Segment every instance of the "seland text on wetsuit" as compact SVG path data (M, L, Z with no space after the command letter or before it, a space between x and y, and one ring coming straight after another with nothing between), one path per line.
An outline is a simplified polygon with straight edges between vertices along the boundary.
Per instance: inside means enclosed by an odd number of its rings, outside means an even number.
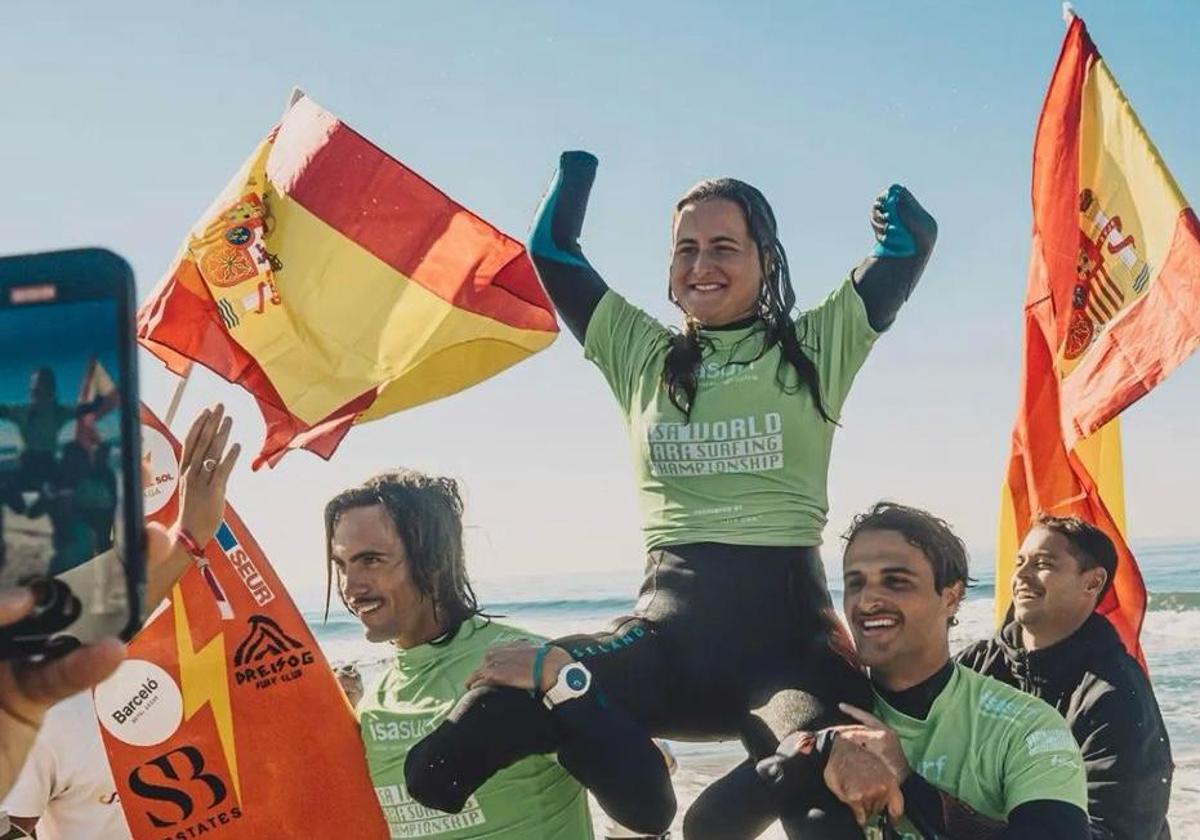
M825 482L834 425L823 419L807 390L779 386L780 347L764 351L758 322L701 332L706 349L689 417L669 402L660 380L670 331L613 293L584 257L578 241L597 160L585 152L567 152L535 222L529 249L542 282L566 324L606 377L628 421L634 443L649 553L645 579L633 613L615 620L607 632L570 636L555 641L590 668L606 701L621 706L652 735L686 740L741 739L755 759L771 754L780 739L800 725L823 726L835 721L837 701L870 703L868 681L831 641L845 639L834 617L818 551L826 510ZM936 236L936 224L902 187L891 188L875 223L880 246L824 303L796 319L799 343L817 367L825 407L836 416L877 334L889 326L920 275ZM450 810L489 774L521 753L521 733L504 724L503 704L493 697L482 712L469 694L442 727L413 749L406 767L413 795ZM510 702L535 702L515 691Z

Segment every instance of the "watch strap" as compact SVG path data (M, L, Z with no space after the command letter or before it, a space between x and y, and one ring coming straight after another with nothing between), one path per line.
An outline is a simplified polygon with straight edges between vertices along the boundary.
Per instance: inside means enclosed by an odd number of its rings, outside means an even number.
M536 651L532 668L532 681L533 687L530 693L536 698L541 698L543 694L540 687L542 680L545 659L551 647L549 643L545 643Z

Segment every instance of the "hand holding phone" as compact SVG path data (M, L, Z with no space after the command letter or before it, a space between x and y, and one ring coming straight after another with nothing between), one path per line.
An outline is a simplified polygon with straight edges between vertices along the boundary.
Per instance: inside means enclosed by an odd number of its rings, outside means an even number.
M6 794L15 781L50 706L101 681L114 671L125 657L125 644L119 639L111 637L74 650L62 657L39 662L19 661L0 661L0 796ZM34 595L28 588L0 589L0 628L19 622L35 608Z
M21 619L0 627L0 659L51 659L110 636L129 639L141 626L141 589L144 578L141 502L143 485L134 343L134 284L129 266L117 255L96 248L0 259L0 590L26 586L34 591L34 604Z

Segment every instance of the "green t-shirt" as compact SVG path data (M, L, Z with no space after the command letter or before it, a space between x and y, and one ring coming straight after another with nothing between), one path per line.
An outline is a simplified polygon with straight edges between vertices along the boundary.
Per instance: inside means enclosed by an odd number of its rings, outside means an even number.
M701 334L710 344L699 367L697 393L689 421L670 401L661 380L670 331L610 290L593 312L586 334L585 355L600 368L618 401L631 436L647 547L702 541L754 545L820 545L827 512L827 477L834 425L822 419L806 387L800 389L796 371L785 362L786 390L780 388L777 373L782 354L778 345L754 361L762 346L761 325L731 330L703 330ZM800 315L796 322L799 343L818 371L824 405L831 417L838 418L853 380L878 335L870 326L863 303L849 278L817 307Z
M1086 776L1080 751L1062 716L1046 702L955 663L950 681L933 703L928 718L922 722L897 711L876 694L875 714L897 733L909 765L926 780L991 819L1004 820L1018 805L1035 800L1065 801L1087 811ZM899 831L903 840L919 840L923 836L905 820Z
M535 837L547 840L589 840L593 837L585 790L548 755L533 755L497 773L469 798L460 814L447 814L426 808L408 796L404 776L404 762L409 749L438 726L465 692L463 683L481 661L486 648L519 640L535 642L542 640L511 626L475 619L464 623L453 640L444 645L424 645L398 652L395 662L366 690L356 709L373 784L393 838L434 837L444 840L467 838L518 840Z

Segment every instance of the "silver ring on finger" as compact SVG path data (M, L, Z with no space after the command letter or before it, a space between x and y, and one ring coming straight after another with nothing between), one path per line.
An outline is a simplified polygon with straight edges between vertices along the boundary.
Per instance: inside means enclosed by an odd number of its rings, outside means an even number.
M201 464L202 468L205 472L213 472L218 464L217 460L212 458L205 458Z

